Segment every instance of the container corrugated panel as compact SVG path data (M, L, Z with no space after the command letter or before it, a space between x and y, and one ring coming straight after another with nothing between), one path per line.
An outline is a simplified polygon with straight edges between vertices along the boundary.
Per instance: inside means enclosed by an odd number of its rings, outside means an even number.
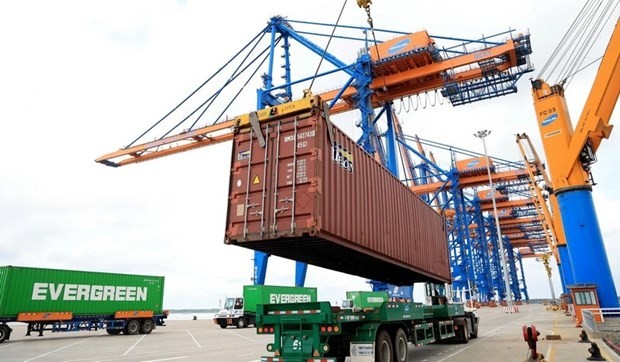
M446 282L450 280L446 233L444 219L335 126L327 121L321 109L316 106L313 112L294 118L276 120L261 124L261 132L267 141L262 148L253 131L236 134L234 138L226 237L225 242L341 272L400 285L421 281Z
M246 285L243 290L244 302L244 311L256 312L256 305L261 304L274 304L297 303L317 302L317 289L313 287L278 286L269 285Z
M72 312L74 316L85 315L112 315L117 311L152 311L159 315L162 311L164 284L164 277L68 270L36 268L13 266L1 266L0 271L0 318L14 318L20 313L49 312Z

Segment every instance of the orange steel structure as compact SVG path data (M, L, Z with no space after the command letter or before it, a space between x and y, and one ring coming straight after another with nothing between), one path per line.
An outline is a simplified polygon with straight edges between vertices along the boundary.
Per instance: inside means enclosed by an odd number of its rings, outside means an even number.
M475 80L516 67L524 65L524 56L517 53L517 48L523 45L524 37L519 35L518 40L509 39L503 44L485 48L474 52L446 59L436 59L429 51L415 52L408 56L391 59L387 57L376 58L374 49L368 50L374 59L372 66L373 80L369 87L372 93L371 106L378 107L388 102L416 94L440 89L445 86L446 77L453 83ZM117 150L98 157L95 161L108 166L117 167L166 156L231 140L236 129L243 126L238 116L231 119L156 140ZM347 87L330 110L331 115L337 114L355 109L353 98L356 93L355 87ZM396 40L411 37L435 44L425 31L424 31L403 36L384 43L388 45ZM333 100L341 90L335 90L319 94L320 98L327 101ZM268 112L285 112L286 105L272 106ZM380 54L385 45L378 45Z

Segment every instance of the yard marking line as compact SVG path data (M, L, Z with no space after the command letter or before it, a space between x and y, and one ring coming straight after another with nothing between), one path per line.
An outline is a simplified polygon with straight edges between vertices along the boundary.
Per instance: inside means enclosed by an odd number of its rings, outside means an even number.
M122 355L125 356L133 350L137 345L146 335L144 335L136 341L136 342Z
M11 342L11 343L4 345L0 346L0 349L5 349L10 347L16 345L23 343L24 342Z
M191 333L187 328L186 331L190 336L198 347L198 348L202 348L202 347Z
M468 344L470 345L462 348L442 359L437 362L442 362L449 358L450 358L468 349L471 345L479 343L495 334L498 331L507 327L511 326L511 324L506 324L486 333L482 338L479 338L476 342ZM527 318L527 316L523 316L512 323L516 323L521 320Z
M252 355L255 353L245 353L247 354L237 355L240 357Z
M180 357L175 357L160 359L153 360L141 361L144 362L155 362L166 361L182 359L188 358L190 356L178 356Z
M553 361L553 355L552 357L553 349L553 345L549 345L549 346L546 352L545 356L550 362Z
M545 356L550 362L553 361L553 342L552 340L546 352L546 354ZM552 331L552 335L556 335L556 331L558 320L558 318L557 313L554 317L554 321Z
M43 354L24 361L25 362L27 362L35 360L48 355L62 350L81 343L96 337L91 337L71 344L65 346L49 352Z
M249 338L244 336L237 333L232 332L225 330L224 331L228 333L239 337L247 340L251 342L255 342L255 340Z

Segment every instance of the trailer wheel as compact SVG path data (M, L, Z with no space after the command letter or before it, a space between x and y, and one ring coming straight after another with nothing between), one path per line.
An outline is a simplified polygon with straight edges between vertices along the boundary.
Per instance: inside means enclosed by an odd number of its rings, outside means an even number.
M137 320L133 319L128 322L125 328L124 333L128 335L137 335L140 331L140 322Z
M408 362L408 341L407 336L403 329L399 328L396 332L394 340L394 348L393 348L395 356L395 362Z
M393 356L392 342L391 338L389 334L386 330L382 330L378 333L377 337L375 351L375 362L392 362Z
M243 317L239 317L241 318L238 318L236 326L238 327L236 328L245 328L246 326L245 319Z
M153 320L149 319L144 319L146 320L142 321L140 328L140 333L143 334L150 334L153 330L155 326Z
M6 325L0 325L0 343L3 343L4 341L9 339L11 331L10 327L9 327Z
M107 328L106 331L109 335L119 335L122 331L123 330L119 329Z

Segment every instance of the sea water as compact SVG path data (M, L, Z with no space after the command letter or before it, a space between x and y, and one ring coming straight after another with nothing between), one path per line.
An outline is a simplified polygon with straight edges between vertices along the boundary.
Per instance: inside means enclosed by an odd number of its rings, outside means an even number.
M173 312L171 311L167 319L168 320L193 320L195 316L197 320L207 320L211 321L214 317L214 313L194 312L196 313L188 312Z

